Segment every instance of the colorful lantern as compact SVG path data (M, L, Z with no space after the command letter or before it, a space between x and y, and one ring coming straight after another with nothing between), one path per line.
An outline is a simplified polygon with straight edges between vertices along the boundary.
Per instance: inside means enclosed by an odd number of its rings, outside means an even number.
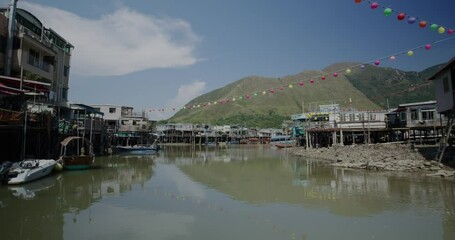
M438 28L438 33L442 34L445 33L445 28L441 26L441 27Z
M262 94L265 95L266 93L266 91L263 91Z
M321 79L322 80L326 80L326 76L322 76Z
M336 72L334 72L333 75L333 77L338 77L338 73Z
M392 9L388 8L387 7L384 11L384 15L386 16L390 16L392 13Z
M361 64L363 65L360 65L360 68L363 69L365 68L365 65Z
M361 3L363 1L361 0L355 0L355 3Z
M397 58L394 56L390 56L389 60L390 58L390 61L393 61Z
M409 17L408 20L409 25L410 24L414 24L416 22L416 18L414 17Z
M432 47L431 44L426 44L425 47L426 50L432 49L430 48Z
M406 14L404 13L399 13L397 17L397 18L399 21L403 20L406 16Z
M373 10L378 8L379 4L376 2L373 2L370 6L372 10L373 8Z
M379 62L381 61L377 60L373 63L377 66L381 63Z
M232 98L232 101L236 101L236 98Z
M314 79L310 79L310 83L314 83Z
M351 69L347 68L349 69L346 69L346 73L349 74L351 73Z
M438 27L438 25L436 24L431 24L430 27L431 30L436 30Z
M411 50L407 52L407 55L410 57L412 57L414 54L415 53Z
M301 80L299 83L300 86L303 86L304 84L303 80L302 82Z
M452 29L448 29L447 32L447 34L451 34L455 31Z
M289 88L293 88L293 85L291 84L288 85Z
M272 89L272 90L269 91L273 94L274 92L275 94L275 90Z
M419 27L424 28L427 26L427 22L425 21L420 21L419 23Z

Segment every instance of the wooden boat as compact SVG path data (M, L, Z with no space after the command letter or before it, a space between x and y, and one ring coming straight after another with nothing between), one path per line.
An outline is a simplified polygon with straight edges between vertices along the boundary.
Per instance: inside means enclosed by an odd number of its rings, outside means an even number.
M62 163L64 169L69 170L81 170L90 168L94 162L95 156L93 153L93 147L91 142L87 139L83 137L76 136L72 136L64 139L61 143L61 150L60 157L58 161ZM85 152L87 149L88 153Z
M7 176L7 180L6 180L8 184L19 184L29 182L37 179L42 178L50 174L56 165L56 161L52 159L28 159L22 161L17 164L12 166Z

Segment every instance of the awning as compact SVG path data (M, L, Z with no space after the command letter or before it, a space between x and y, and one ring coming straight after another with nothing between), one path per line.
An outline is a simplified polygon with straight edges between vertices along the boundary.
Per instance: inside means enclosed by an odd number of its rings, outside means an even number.
M22 82L23 83L22 87L22 91L20 88L21 83L21 79L19 78L10 77L6 76L0 76L0 85L1 83L0 91L5 94L12 95L14 95L26 92L47 93L50 91L51 84L37 81L29 80L24 79Z
M24 91L19 89L13 88L6 86L0 82L0 94L9 95L15 95L24 93Z

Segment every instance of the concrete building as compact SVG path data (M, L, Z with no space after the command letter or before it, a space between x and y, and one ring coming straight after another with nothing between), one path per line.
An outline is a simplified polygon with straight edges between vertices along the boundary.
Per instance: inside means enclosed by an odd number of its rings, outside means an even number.
M4 47L1 48L0 55L0 70L1 74L0 79L3 94L14 93L27 92L36 94L38 100L58 106L67 107L68 97L68 88L70 67L71 51L75 47L52 29L44 26L39 19L29 12L23 9L16 9L15 2L10 7L0 9L0 41Z

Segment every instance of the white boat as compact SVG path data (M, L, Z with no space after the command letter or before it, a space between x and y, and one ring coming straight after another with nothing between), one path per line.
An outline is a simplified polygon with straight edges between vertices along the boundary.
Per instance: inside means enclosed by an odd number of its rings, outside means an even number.
M16 166L12 166L7 176L7 180L6 180L8 184L19 184L29 182L37 179L42 178L50 174L56 165L56 161L52 159L28 159L20 162Z

